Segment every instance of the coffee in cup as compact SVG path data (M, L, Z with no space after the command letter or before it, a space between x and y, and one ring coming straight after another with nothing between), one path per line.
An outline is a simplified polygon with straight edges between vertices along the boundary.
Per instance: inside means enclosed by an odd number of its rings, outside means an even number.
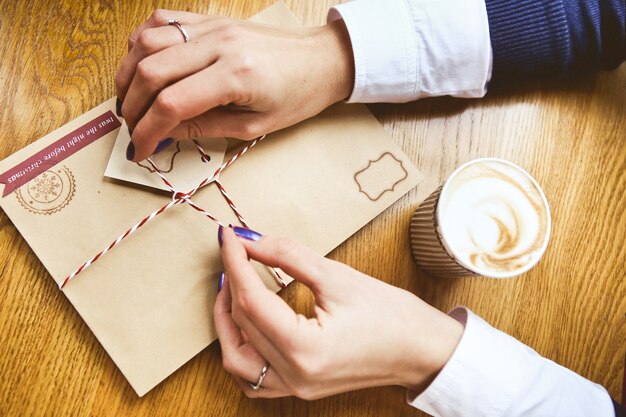
M493 158L485 158L471 161L456 169L444 183L420 205L411 219L410 230L412 250L417 263L423 269L436 276L454 276L477 275L496 278L508 278L524 273L537 263L547 247L551 226L550 209L544 194L535 180L523 169L507 161Z

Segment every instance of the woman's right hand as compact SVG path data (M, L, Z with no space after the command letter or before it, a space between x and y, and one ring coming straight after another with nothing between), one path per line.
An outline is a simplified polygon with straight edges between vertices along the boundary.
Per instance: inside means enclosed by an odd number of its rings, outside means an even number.
M140 161L151 155L166 137L181 140L193 137L229 137L249 139L286 127L313 116L332 104L348 97L352 90L354 68L350 42L342 20L317 28L277 28L218 16L157 9L129 38L129 53L122 61L116 77L116 84L122 114L131 132L133 152L128 153L129 159ZM169 19L177 19L189 35L190 41L185 43L182 34L176 26L166 24Z
M454 319L430 306L414 295L361 273L345 265L325 258L293 241L261 235L247 228L222 229L222 253L225 269L225 282L217 298L214 310L215 325L221 344L224 368L233 375L246 395L253 397L276 397L293 395L306 399L314 399L342 392L381 385L402 385L416 392L422 391L445 365L461 338L463 326ZM315 299L314 316L310 318L297 314L277 295L266 287L250 263L249 258L279 268L311 289ZM256 383L262 368L271 364L260 390L253 390L246 381Z

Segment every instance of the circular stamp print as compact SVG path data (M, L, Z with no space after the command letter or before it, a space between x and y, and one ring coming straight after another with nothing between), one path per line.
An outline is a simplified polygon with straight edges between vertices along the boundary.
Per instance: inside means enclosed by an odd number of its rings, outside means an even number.
M16 198L23 207L29 211L36 214L52 214L61 210L69 204L74 197L76 186L75 178L71 172L65 165L61 167L56 167L45 172L18 189L16 192Z

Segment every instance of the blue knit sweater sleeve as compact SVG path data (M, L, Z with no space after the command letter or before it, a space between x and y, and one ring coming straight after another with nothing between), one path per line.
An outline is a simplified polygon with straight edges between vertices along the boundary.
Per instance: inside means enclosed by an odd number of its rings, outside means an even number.
M623 62L626 58L625 0L486 0L486 4L493 55L493 80L513 75L560 74L577 70L594 68L613 69Z

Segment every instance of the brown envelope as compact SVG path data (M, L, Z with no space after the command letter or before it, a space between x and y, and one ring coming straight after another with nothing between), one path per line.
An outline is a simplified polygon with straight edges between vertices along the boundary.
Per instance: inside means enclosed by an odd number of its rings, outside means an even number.
M218 275L223 268L216 237L217 226L184 203L157 217L71 281L63 291L139 395L143 395L216 339L212 315ZM408 157L393 143L377 121L363 105L338 104L312 119L271 135L221 174L220 180L253 228L266 234L287 236L307 244L321 254L328 253L416 185L422 178ZM0 162L0 181L5 184L4 193L17 188L0 199L0 204L57 283L146 215L170 201L169 195L103 177L119 128L114 113L115 102L113 98ZM212 183L193 196L195 202L226 223L238 224L236 217ZM256 16L255 20L273 24L294 25L294 18L281 2ZM259 270L268 286L278 289L267 269L259 266ZM89 143L88 131L102 136ZM94 124L84 127L86 123L100 117Z

